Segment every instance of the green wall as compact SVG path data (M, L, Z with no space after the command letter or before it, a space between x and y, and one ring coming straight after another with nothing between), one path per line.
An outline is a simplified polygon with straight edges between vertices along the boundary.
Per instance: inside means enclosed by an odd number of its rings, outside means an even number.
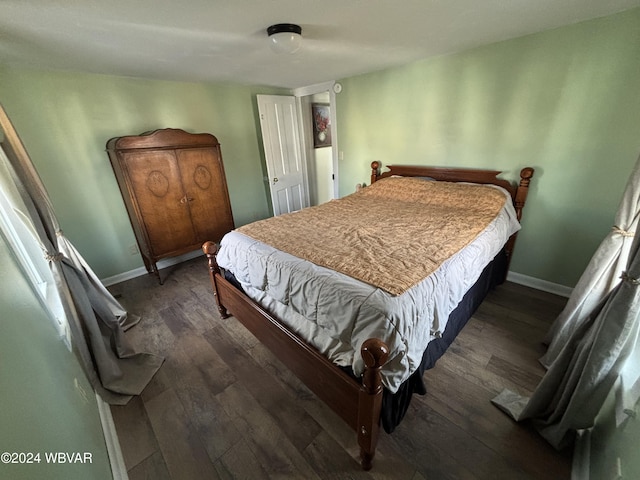
M139 254L133 255L128 250L136 242L105 148L106 142L113 137L136 134L161 128L179 128L192 132L206 132L216 134L221 146L236 226L270 216L268 194L263 178L263 162L255 93L279 93L272 89L260 89L241 86L147 80L112 76L44 71L0 67L0 100L20 135L49 192L63 230L99 276L103 278L129 271L143 265Z
M528 165L537 168L512 264L512 271L569 287L574 285L592 254L611 227L624 185L640 150L640 14L640 8L623 13L380 72L343 79L343 92L337 96L339 143L343 156L339 172L341 196L352 192L356 183L369 181L369 162L489 167L503 170L508 178L515 179L520 168ZM167 127L214 133L221 142L236 225L270 215L254 95L286 92L233 85L159 81L99 75L40 71L0 66L0 100L11 117L48 188L64 231L103 279L142 266L139 256L128 253L135 240L104 147L108 138Z
M40 463L20 465L0 463L0 478L13 480L43 478L54 480L91 479L108 479L112 477L95 398L93 391L75 357L58 337L55 328L14 261L1 234L0 236L0 348L0 452L32 452L41 454ZM55 465L46 463L45 452L91 453L92 463ZM88 397L84 397L76 388L75 380Z
M421 61L402 67L341 80L344 89L337 97L339 143L344 159L339 166L341 195L352 192L356 183L369 181L371 161L378 160L385 164L416 164L495 168L504 171L507 178L515 180L521 167L532 165L536 170L511 268L516 272L566 286L574 286L595 249L610 229L628 176L640 152L640 8L627 12L491 45L465 52Z

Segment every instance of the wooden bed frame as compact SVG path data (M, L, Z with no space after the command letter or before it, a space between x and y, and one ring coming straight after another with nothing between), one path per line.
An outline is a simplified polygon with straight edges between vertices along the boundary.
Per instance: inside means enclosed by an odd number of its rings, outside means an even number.
M388 358L388 348L381 339L372 338L364 342L361 353L365 366L361 384L344 372L227 280L222 275L216 262L217 244L207 241L202 248L208 259L209 272L218 309L223 319L233 315L266 346L322 400L356 431L360 450L362 469L367 470L371 469L379 433L383 388L380 370ZM468 182L498 185L508 190L512 197L519 221L526 199L530 180L534 172L532 168L522 168L518 187L496 176L502 172L490 170L410 166L388 166L390 171L380 174L380 162L372 162L371 182L393 175L427 177L443 181ZM505 247L510 258L513 249L516 235L514 233Z

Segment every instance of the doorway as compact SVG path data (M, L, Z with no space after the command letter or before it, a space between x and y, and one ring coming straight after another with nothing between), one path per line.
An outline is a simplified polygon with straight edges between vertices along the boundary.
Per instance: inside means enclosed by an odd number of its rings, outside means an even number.
M274 216L321 204L338 197L337 144L337 137L334 82L330 82L294 90L293 96L267 95L258 95L257 100L267 172L267 177ZM314 141L314 124L318 128L314 115L319 106L323 116L323 142Z
M336 81L296 89L293 93L298 100L304 141L304 148L307 171L309 197L311 207L338 198L338 144L336 110L336 91L340 91L340 87L336 89ZM328 106L330 144L317 141L314 134L314 106Z

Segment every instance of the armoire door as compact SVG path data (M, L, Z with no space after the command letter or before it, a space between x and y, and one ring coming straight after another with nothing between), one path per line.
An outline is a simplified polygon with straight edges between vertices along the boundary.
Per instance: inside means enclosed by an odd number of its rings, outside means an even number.
M135 200L146 228L146 232L149 237L148 244L152 250L151 254L157 256L176 251L187 245L191 245L197 242L195 232L188 215L189 203L188 198L180 180L181 176L174 150L124 152L124 164L131 182Z
M234 228L220 152L218 148L205 147L201 148L177 149L176 154L180 171L180 177L185 192L193 227L197 241L202 242L209 240L219 241L223 235Z

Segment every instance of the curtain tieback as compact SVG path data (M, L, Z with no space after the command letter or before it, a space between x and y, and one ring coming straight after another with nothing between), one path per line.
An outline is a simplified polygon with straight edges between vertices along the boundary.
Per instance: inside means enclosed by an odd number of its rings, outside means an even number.
M46 252L45 254L45 258L46 260L52 262L50 261L56 262L61 261L64 257L64 255L63 254L59 252L53 255Z
M64 257L63 253L58 252L54 254L51 254L47 252L45 252L45 256L44 254L46 260L52 262L50 261L56 262L61 261ZM55 233L57 237L61 237L64 235L62 230L60 229L55 232Z
M640 280L636 278L632 277L631 277L626 271L622 273L620 278L624 281L626 281L632 284L633 285L640 285Z
M619 234L625 237L633 237L635 234L636 233L632 231L628 231L624 230L617 226L613 226L612 229L614 232Z

